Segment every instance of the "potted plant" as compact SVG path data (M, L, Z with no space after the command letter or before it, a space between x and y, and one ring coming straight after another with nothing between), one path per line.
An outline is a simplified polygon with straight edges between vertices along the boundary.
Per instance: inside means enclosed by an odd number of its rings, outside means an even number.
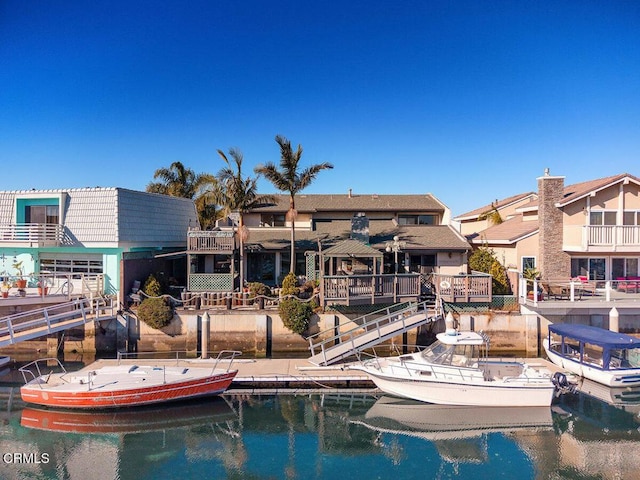
M527 280L527 299L533 299L533 289L534 281L540 281L541 273L537 269L533 268L528 268L522 274L523 278ZM540 284L538 284L538 298L543 300L543 291Z
M27 280L23 278L24 274L23 269L23 261L21 261L13 263L13 268L16 270L18 278L16 282L18 290L23 290L26 288Z
M42 296L44 291L44 295L46 295L48 294L48 290L49 288L46 281L40 281L37 283L38 295Z
M8 297L11 286L11 285L7 280L3 281L1 286L0 287L0 291L2 295L3 298L7 298Z

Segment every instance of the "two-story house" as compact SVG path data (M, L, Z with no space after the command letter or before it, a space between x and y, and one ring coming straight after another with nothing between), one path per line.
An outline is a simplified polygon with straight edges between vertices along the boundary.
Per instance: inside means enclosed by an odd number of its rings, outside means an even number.
M35 283L46 272L47 279L66 279L77 284L76 292L81 290L83 281L89 277L100 277L100 294L118 295L121 300L128 292L134 280L144 281L148 274L160 270L184 283L186 268L183 258L180 264L154 257L163 253L185 248L188 228L198 226L198 217L192 200L117 188L95 188L16 191L0 191L0 273L4 279L12 280L21 273ZM131 278L125 282L124 275L125 269ZM15 264L20 264L22 272L15 271Z
M354 275L359 276L406 274L416 276L434 273L455 274L466 271L467 256L470 246L463 236L450 225L451 211L441 202L430 194L417 195L358 195L351 192L344 194L300 194L296 196L295 243L296 275L317 280L321 271L324 276ZM287 216L290 198L286 195L276 195L276 204L251 211L243 216L243 222L247 229L247 237L244 243L243 279L277 286L290 269L291 224ZM230 286L222 277L239 271L238 254L231 255L237 246L229 242L228 235L237 228L230 219L220 224L217 233L190 232L190 244L197 245L196 238L204 236L217 237L214 243L209 242L199 251L190 249L190 291L212 291L216 285ZM203 281L207 274L208 282Z
M493 249L499 259L506 266L523 271L527 268L534 268L541 272L543 278L554 280L575 278L581 276L593 281L613 280L640 275L640 179L626 173L565 186L564 176L552 176L547 169L542 177L537 178L538 193L527 193L494 203L456 217L462 232L474 246L485 245ZM487 223L483 214L494 209L501 213L502 223ZM511 210L505 209L508 203Z

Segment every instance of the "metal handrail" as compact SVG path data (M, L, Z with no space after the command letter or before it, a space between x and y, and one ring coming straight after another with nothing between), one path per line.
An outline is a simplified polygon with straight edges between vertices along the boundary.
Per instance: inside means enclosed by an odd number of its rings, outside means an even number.
M205 360L208 359L196 358L187 358L188 351L184 350L178 350L176 351L154 352L149 351L147 352L117 352L117 364L120 365L122 360L129 358L137 358L147 356L152 359L157 360L173 360L174 358L169 356L168 354L175 354L175 366L179 366L180 361ZM213 361L214 361L212 372L217 368L220 362L229 361L226 371L229 372L235 358L242 355L242 351L232 350L221 350ZM165 358L157 357L158 353L164 354Z
M58 365L62 371L62 375L68 374L66 370L62 364L59 359L51 357L49 358L38 359L27 364L19 368L18 371L22 374L25 385L26 384L38 378L43 377L40 367L40 363L47 363L53 361L57 362ZM43 387L41 383L39 385L41 389ZM37 376L33 371L37 372ZM48 374L51 375L52 371ZM29 375L30 379L27 378Z

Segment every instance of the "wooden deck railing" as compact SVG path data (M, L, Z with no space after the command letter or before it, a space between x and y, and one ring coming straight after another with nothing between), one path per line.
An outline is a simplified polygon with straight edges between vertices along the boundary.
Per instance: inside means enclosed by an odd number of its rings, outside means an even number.
M492 278L489 274L479 273L473 273L471 274L452 275L436 274L433 275L436 293L443 301L455 303L486 302L491 302L492 296Z
M235 241L234 232L230 231L214 231L192 230L188 232L188 250L193 252L214 253L230 253L234 251L235 245Z
M410 297L417 298L420 294L420 274L379 274L377 275L347 275L325 276L323 280L323 292L325 301L344 302L348 304L358 300L371 300L371 303L377 303L375 298L387 298L396 303L404 298Z

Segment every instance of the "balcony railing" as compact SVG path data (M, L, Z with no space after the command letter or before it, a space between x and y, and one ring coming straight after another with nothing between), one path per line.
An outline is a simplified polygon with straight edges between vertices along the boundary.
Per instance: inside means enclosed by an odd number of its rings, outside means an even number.
M640 247L640 226L626 225L607 225L605 226L585 226L583 232L583 243L588 246L607 246L614 247L623 246Z
M212 231L192 230L188 232L188 250L193 252L214 253L230 253L234 251L235 245L235 241L234 232L230 231Z
M492 279L491 275L482 273L474 273L470 275L463 274L455 275L433 274L436 293L443 301L456 303L483 302L491 302L492 298Z
M417 298L421 292L420 274L381 274L377 275L340 275L324 277L324 300L332 302L342 302L349 304L360 300L370 302L371 304L378 303L383 299L390 301L397 302L407 298Z
M63 238L64 226L57 224L44 224L27 223L23 224L8 224L0 225L0 245L10 243L19 246L58 246L62 244Z

